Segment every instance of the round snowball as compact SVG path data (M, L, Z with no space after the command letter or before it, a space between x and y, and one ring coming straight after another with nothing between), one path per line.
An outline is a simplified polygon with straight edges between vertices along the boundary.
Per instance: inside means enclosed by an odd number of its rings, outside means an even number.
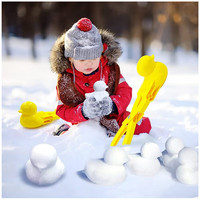
M147 142L143 144L141 148L141 156L148 159L155 159L161 156L161 152L159 146L155 143L149 142Z
M31 163L37 168L43 169L51 166L55 164L57 159L57 154L56 150L52 145L46 144L38 144L32 149L30 157Z
M176 137L173 136L169 138L166 142L165 146L168 153L172 155L174 154L178 154L180 150L184 148L184 144L182 140Z
M107 164L112 165L118 165L118 166L122 165L126 162L128 161L128 156L124 149L120 147L114 146L115 147L111 147L106 150L104 154L104 160Z
M180 164L188 164L197 163L198 161L198 156L197 152L192 148L186 147L184 148L180 151L178 155L178 159Z
M107 86L104 81L98 81L94 83L93 87L95 91L104 91L107 87Z

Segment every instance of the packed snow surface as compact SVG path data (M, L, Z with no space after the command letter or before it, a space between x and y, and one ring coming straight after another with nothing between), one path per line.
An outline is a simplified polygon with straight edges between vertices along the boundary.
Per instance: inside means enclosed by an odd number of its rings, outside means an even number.
M95 159L101 162L105 151L109 148L113 138L107 137L105 129L99 126L98 122L92 121L88 121L72 127L66 134L58 137L52 135L52 132L56 130L64 121L60 119L48 125L35 129L27 129L22 127L19 122L20 116L18 112L21 104L28 100L34 102L37 106L39 111L50 111L56 109L56 89L57 75L52 73L47 59L33 60L29 60L27 55L24 54L25 45L20 44L20 50L15 49L11 52L17 52L19 56L23 55L20 59L15 56L15 59L9 58L3 58L2 67L2 80L3 82L2 93L2 197L7 198L190 198L198 196L198 186L194 185L182 184L177 180L175 175L168 171L165 166L161 165L161 170L152 177L137 176L131 173L127 169L127 175L124 181L115 185L104 186L92 183L83 172L88 161ZM161 151L165 151L165 142L171 136L179 137L183 141L185 146L197 149L198 143L198 79L199 81L197 66L194 61L196 59L195 55L188 57L189 54L180 54L182 65L168 65L165 61L170 60L160 53L158 58L155 52L155 61L162 61L168 66L169 74L165 84L160 90L154 101L151 102L144 115L150 118L152 125L152 129L149 135L145 133L140 135L134 135L131 145L123 146L124 150L129 154L138 154L143 144L147 142L153 142L158 144ZM29 153L31 152L32 148L41 143L52 145L56 150L65 167L66 174L58 181L54 184L44 187L33 184L27 179L25 171L25 166L30 157ZM136 67L136 62L124 62L120 61L119 64L123 75L126 80L133 89L133 97L128 109L131 110L139 88L144 79L137 74ZM36 43L40 46L40 56L44 53L45 45ZM122 141L120 141L118 146L122 146ZM17 40L12 40L15 44ZM48 59L48 54L44 56Z

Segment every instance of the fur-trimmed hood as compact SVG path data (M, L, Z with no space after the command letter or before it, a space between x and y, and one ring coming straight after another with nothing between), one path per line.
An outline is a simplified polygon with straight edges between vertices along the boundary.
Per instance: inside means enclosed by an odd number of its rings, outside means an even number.
M50 61L51 69L52 71L57 73L60 74L66 71L67 68L70 68L70 63L68 59L64 57L64 45L65 33L64 33L57 39L51 50L50 57ZM108 65L111 65L116 62L121 55L122 54L122 50L119 43L116 40L116 39L112 33L105 30L99 30L100 34L102 38L102 42L103 44L106 43L108 47L107 48L103 55L107 57L108 61Z

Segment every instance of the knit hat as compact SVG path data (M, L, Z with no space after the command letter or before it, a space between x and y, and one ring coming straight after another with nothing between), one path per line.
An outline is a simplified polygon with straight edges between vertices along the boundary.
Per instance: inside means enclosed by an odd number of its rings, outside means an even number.
M65 50L64 54L67 59L67 57L71 57L77 60L85 60L94 59L100 57L103 51L103 46L101 36L97 28L92 23L90 20L91 19L83 18L76 23L66 32L65 37L65 42L64 44Z

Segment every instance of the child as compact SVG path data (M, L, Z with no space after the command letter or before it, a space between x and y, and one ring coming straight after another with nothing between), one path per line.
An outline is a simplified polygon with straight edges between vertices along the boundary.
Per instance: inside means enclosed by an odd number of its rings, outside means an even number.
M57 90L58 100L58 105L56 110L56 114L65 121L75 124L85 121L89 119L100 118L100 124L106 128L108 136L114 136L124 120L130 113L126 109L130 102L132 97L132 88L127 83L121 74L116 60L121 56L122 52L121 47L114 37L110 32L103 30L99 30L94 26L90 20L86 18L82 18L76 23L65 33L57 39L52 49L50 57L51 69L58 74ZM85 99L85 93L90 93L94 91L93 88L94 83L99 80L103 80L109 88L106 89L110 96L103 98L102 102L97 102L95 98ZM136 126L135 134L144 133L142 132L149 133L151 129L151 125L148 118L143 118L141 124ZM56 134L59 135L62 131L67 129L68 127L64 125L60 128Z

